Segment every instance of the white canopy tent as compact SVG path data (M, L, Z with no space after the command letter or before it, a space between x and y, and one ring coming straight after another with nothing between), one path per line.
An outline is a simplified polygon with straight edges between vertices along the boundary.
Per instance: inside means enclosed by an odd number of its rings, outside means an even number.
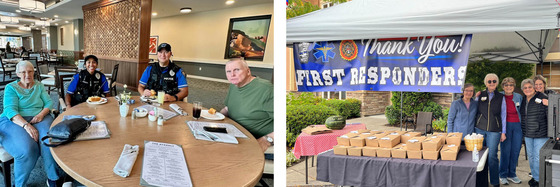
M515 1L507 0L476 0L472 1L456 0L355 0L317 11L287 20L287 43L302 42L383 38L467 34L501 32L524 31L558 28L558 14L560 10L560 5L554 0L519 0Z

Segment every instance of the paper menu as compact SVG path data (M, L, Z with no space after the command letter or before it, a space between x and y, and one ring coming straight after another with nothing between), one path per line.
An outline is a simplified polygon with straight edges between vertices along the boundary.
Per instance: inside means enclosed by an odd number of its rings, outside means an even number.
M235 137L242 138L248 138L247 136L236 127L234 125L226 123L214 123L210 122L194 121L187 121L188 126L192 129L194 134L194 130L204 131L203 127L206 126L222 127L226 129L228 133L226 133Z
M161 108L159 108L158 112L161 112L165 120L169 120L169 119L174 117L178 115L177 113ZM143 108L149 111L152 111L155 106L149 105L143 105L136 108ZM160 115L159 113L158 115Z
M168 186L193 187L192 182L184 154L183 149L181 145L158 142L150 141L144 141L144 152L140 185L145 186Z
M75 141L86 140L97 139L110 138L110 132L107 127L106 123L103 121L93 121L87 129L76 137Z

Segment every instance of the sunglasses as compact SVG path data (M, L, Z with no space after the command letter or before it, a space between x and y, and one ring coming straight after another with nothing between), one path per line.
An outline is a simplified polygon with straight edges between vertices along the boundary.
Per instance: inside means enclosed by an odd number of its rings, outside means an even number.
M488 80L488 82L487 80L488 84L497 83L497 80Z

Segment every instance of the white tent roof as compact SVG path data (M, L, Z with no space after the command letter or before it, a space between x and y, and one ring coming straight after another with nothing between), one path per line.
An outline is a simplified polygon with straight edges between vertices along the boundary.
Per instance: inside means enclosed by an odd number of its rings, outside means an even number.
M554 0L477 0L470 1L460 0L354 0L339 5L317 11L287 20L287 43L359 39L446 35L499 32L524 31L559 28L557 15L560 11L560 5Z

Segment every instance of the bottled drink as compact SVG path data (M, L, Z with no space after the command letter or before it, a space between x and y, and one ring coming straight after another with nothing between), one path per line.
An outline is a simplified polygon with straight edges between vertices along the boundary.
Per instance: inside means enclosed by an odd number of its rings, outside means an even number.
M479 160L479 153L477 147L477 146L475 143L474 150L472 152L472 161L474 162L478 162Z

